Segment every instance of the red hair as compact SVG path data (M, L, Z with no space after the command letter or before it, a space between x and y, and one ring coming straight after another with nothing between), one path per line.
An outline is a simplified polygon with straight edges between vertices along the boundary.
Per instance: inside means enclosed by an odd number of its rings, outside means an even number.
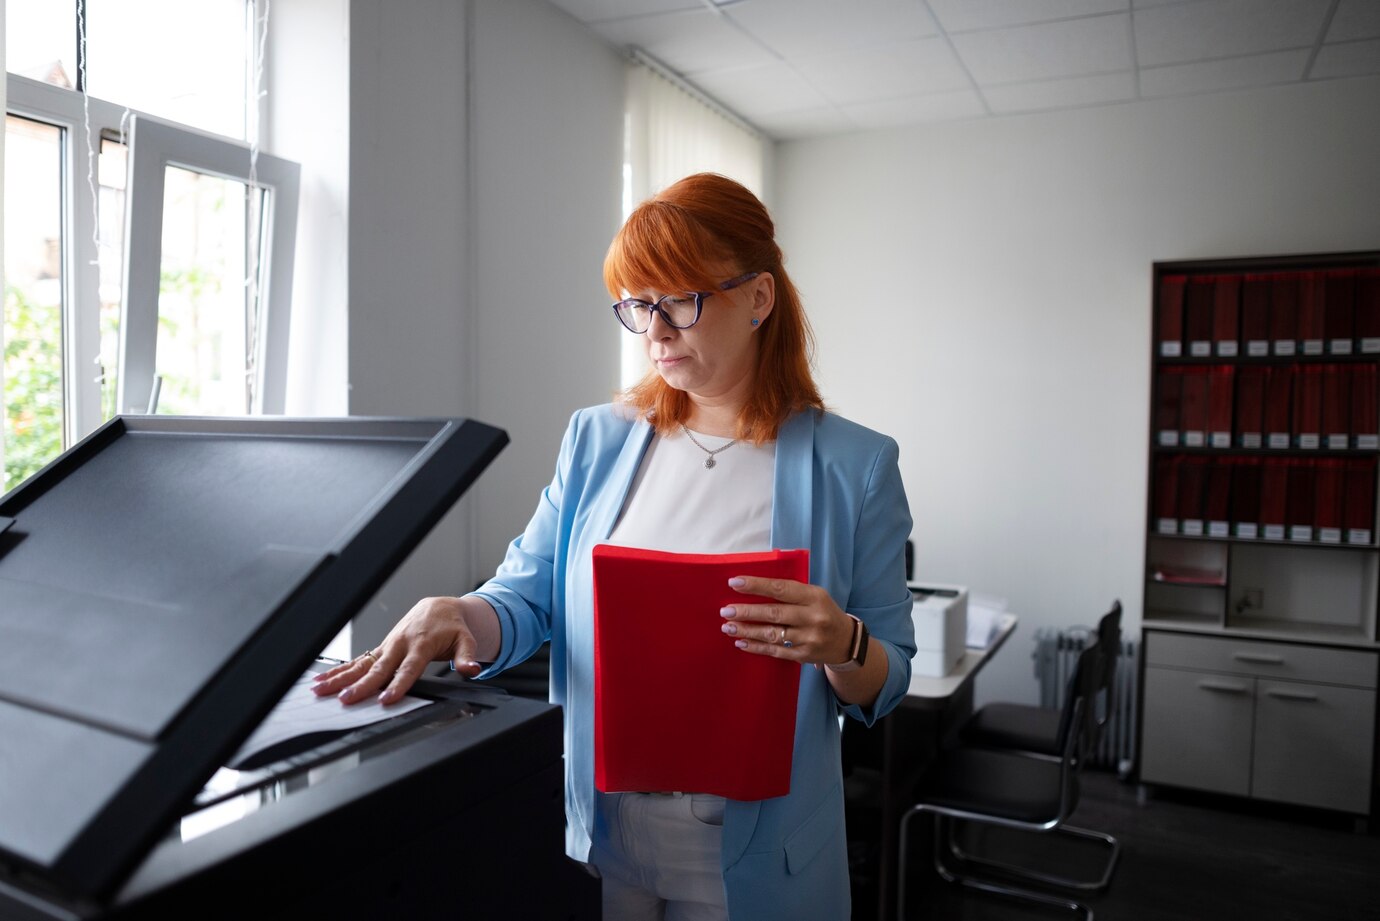
M775 304L757 333L758 345L753 390L739 416L737 437L759 443L775 439L781 424L793 413L808 408L825 408L811 373L813 335L796 289L784 270L783 255L774 238L774 224L762 202L744 186L719 174L699 173L685 177L637 206L613 240L604 263L604 280L612 297L621 298L624 291L714 291L722 281L723 266L732 266L731 276L757 271L770 273L775 279ZM622 393L624 400L648 418L659 433L669 434L690 417L691 403L686 393L668 386L653 369L642 380Z

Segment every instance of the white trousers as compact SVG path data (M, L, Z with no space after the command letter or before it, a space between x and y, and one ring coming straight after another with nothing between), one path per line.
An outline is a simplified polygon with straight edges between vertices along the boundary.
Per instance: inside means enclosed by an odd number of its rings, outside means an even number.
M605 921L728 921L721 863L724 798L707 794L597 794L597 814L589 860L598 868L603 880L603 914Z

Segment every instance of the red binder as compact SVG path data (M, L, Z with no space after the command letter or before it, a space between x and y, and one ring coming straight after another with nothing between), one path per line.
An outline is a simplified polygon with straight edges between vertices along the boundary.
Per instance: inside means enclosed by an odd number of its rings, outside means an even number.
M1166 275L1161 277L1159 284L1156 324L1160 355L1164 357L1180 357L1183 353L1184 291L1186 283L1186 275Z
M1183 368L1183 389L1180 412L1181 437L1183 445L1191 447L1202 447L1206 445L1206 437L1208 422L1208 369L1200 367Z
M1270 338L1273 343L1273 353L1277 355L1294 355L1296 351L1299 293L1299 277L1297 273L1272 273L1271 277L1270 312Z
M754 575L808 582L808 550L783 550L738 554L682 554L600 545L594 548L595 781L599 791L694 791L743 800L765 799L789 793L800 671L798 663L743 652L721 630L723 605L766 600L733 591L726 582L735 575Z
M1328 351L1334 354L1352 354L1357 270L1331 270L1325 276L1324 314L1323 325Z
M1263 413L1268 373L1268 369L1262 367L1242 366L1236 374L1235 421L1236 444L1241 447L1258 448L1263 447Z
M1242 538L1258 538L1261 507L1262 467L1260 460L1252 458L1234 458L1232 471L1231 518L1235 535Z
M1262 466L1260 521L1263 538L1281 540L1285 537L1285 526L1287 515L1287 493L1289 466L1285 460L1267 460Z
M1232 366L1211 368L1208 377L1208 420L1207 424L1210 446L1217 448L1230 448L1232 443L1232 422L1234 374Z
M1311 541L1313 537L1313 525L1316 515L1315 488L1315 473L1312 460L1292 461L1288 468L1287 499L1286 521L1289 539L1299 541Z
M1344 483L1344 465L1342 461L1328 459L1317 462L1315 470L1315 520L1316 536L1319 541L1330 543L1341 543L1343 532Z
M1375 513L1375 503L1376 463L1372 460L1348 462L1346 477L1343 521L1347 542L1357 544L1372 544Z
M1322 367L1322 402L1321 431L1325 446L1330 449L1347 449L1350 443L1351 414L1350 410L1351 390L1351 378L1347 367L1343 365L1327 365Z
M1178 446L1180 437L1179 431L1183 376L1177 368L1163 368L1156 375L1156 395L1155 426L1157 443L1163 446Z
M1351 420L1352 446L1359 449L1373 450L1380 449L1380 397L1377 393L1377 372L1375 364L1355 364L1350 368L1352 381Z
M1359 351L1366 353L1380 353L1380 269L1362 269L1357 272L1356 297L1354 311L1354 336L1358 341Z
M1293 393L1294 398L1293 417L1295 443L1299 448L1313 449L1321 446L1321 426L1323 379L1323 366L1311 365L1295 369Z
M1180 462L1178 458L1161 456L1155 459L1153 512L1156 532L1173 534L1178 532L1177 510L1178 506L1178 473Z
M1180 460L1178 471L1178 488L1177 511L1181 532L1187 535L1201 535L1205 534L1204 519L1205 498L1207 482L1208 462L1204 457L1187 457Z
M1263 421L1267 448L1288 448L1291 443L1291 416L1294 369L1288 366L1271 368L1267 380L1266 395L1263 410Z
M1204 508L1204 513L1209 536L1218 537L1229 537L1231 486L1233 474L1233 466L1228 460L1218 460L1211 464L1208 474Z
M1238 353L1239 325L1241 297L1241 275L1221 275L1216 277L1214 287L1213 336L1215 355L1234 358Z
M1206 357L1211 355L1215 306L1215 276L1202 275L1189 278L1185 298L1185 337L1187 341L1188 355L1195 357Z
M1247 274L1243 278L1241 296L1241 338L1244 344L1244 353L1249 356L1266 356L1270 353L1269 342L1270 338L1269 315L1270 277L1263 274Z
M1298 331L1299 349L1303 354L1318 355L1324 352L1324 276L1322 272L1311 271L1300 273L1298 319Z

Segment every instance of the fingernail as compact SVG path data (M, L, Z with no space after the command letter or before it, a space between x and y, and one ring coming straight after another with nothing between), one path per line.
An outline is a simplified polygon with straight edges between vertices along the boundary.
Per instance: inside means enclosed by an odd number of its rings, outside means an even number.
M348 688L337 694L339 700L346 703L350 702L352 695L352 689Z
M736 609L731 606L727 606L720 609L721 617L730 618L736 616Z
M739 639L735 643L735 647L742 649L746 649L748 645L747 641Z
M737 627L736 624L731 623L727 623L722 625L721 629L725 634L736 635L737 631Z
M326 676L324 672L322 673L318 673L314 675L312 680L315 682L319 682L325 679Z
M733 577L728 580L728 584L735 589L743 587L746 583L746 580L742 577Z

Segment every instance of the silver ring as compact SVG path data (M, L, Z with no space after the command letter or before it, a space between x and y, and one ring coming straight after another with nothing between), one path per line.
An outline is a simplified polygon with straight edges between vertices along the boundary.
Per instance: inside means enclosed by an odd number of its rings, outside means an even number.
M362 654L371 658L376 665L379 661L378 656L371 650L367 650Z
M794 644L786 638L786 632L789 628L782 628L782 643L783 647L787 648L791 648Z

